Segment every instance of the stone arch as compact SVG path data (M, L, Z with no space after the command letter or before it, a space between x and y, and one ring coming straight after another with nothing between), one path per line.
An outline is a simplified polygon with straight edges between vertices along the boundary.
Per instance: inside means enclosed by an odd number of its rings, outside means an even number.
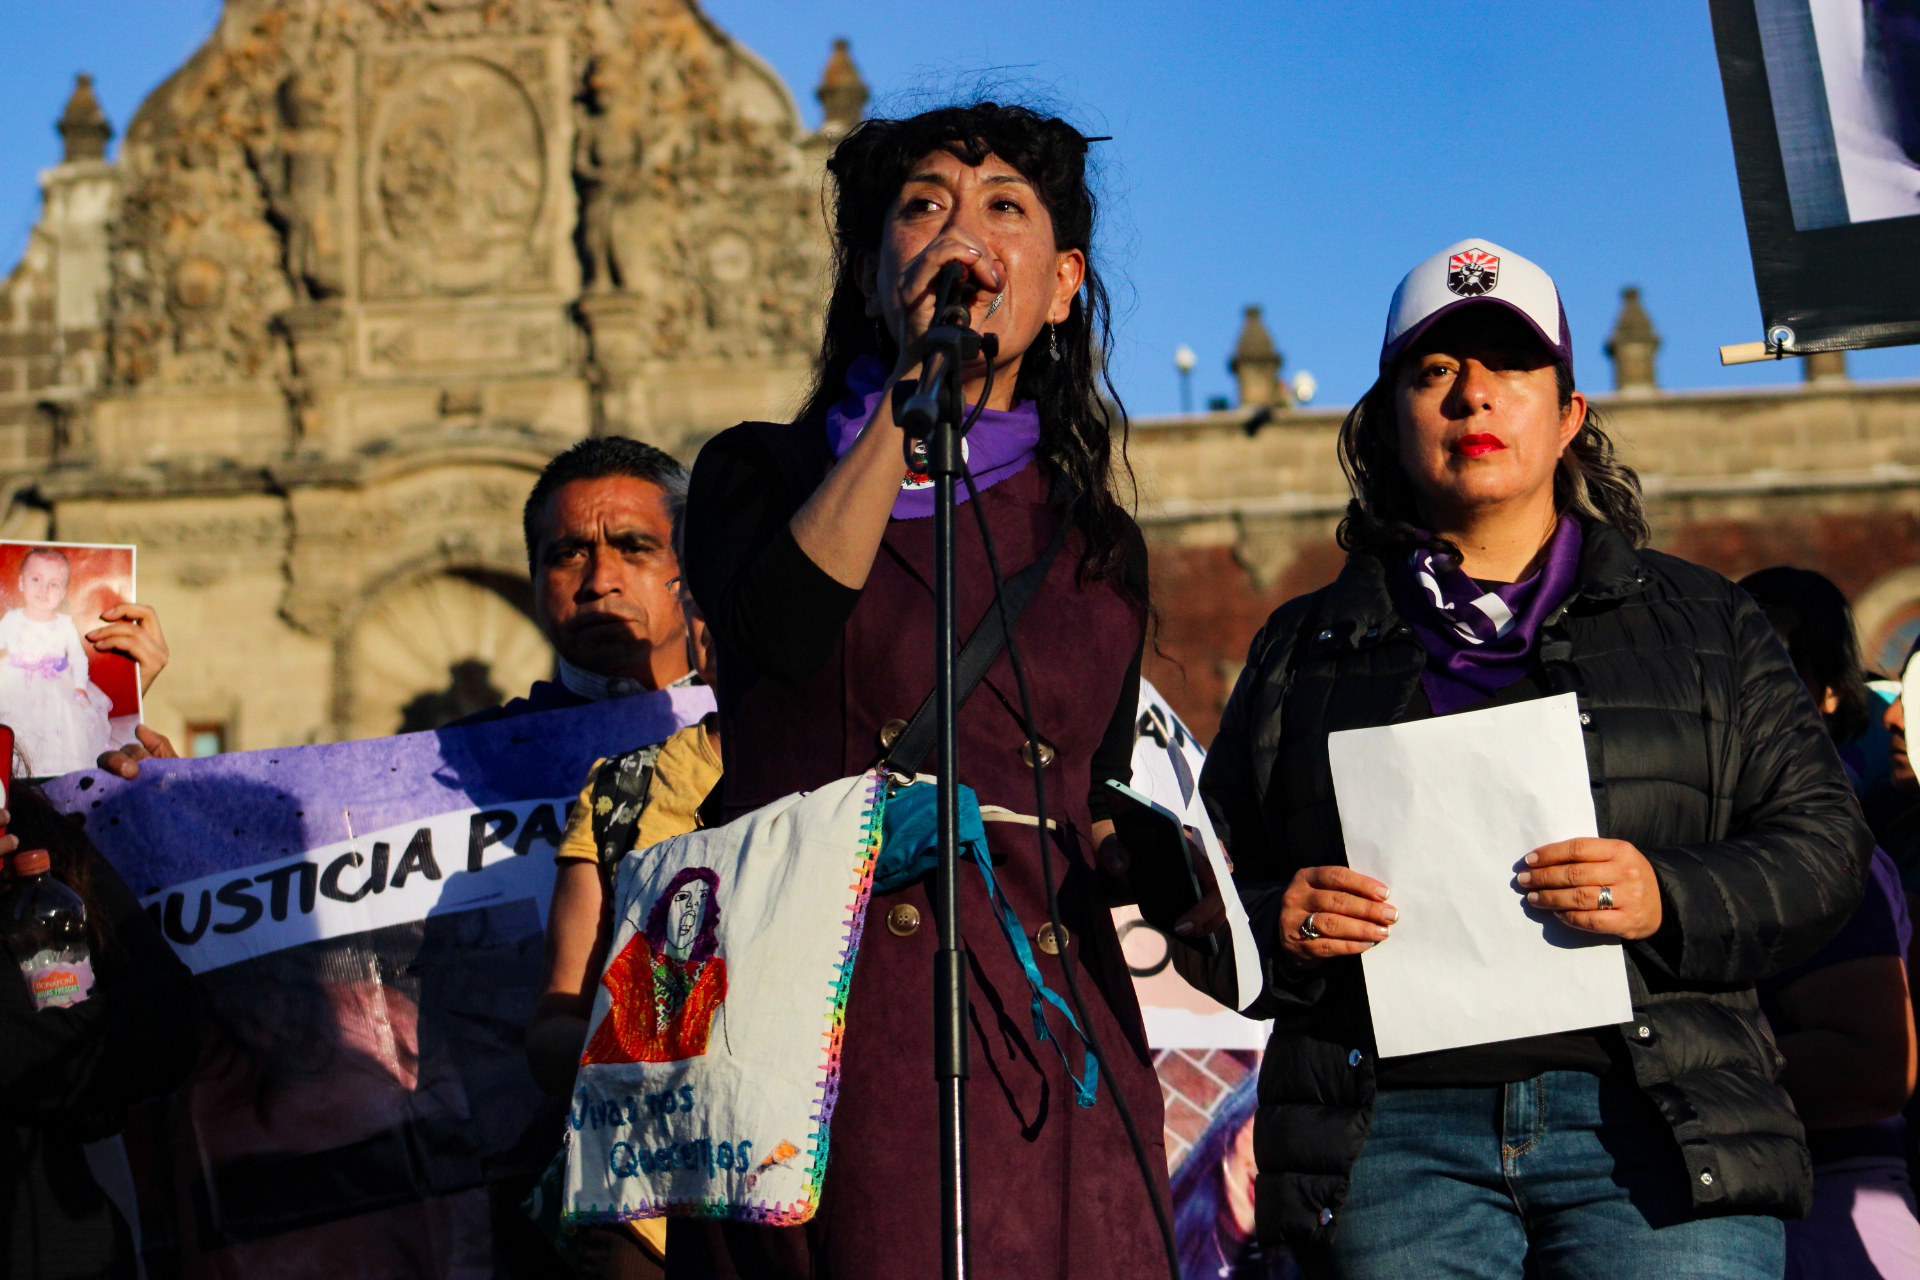
M481 567L440 567L391 575L367 593L351 625L342 629L336 647L335 725L337 738L363 738L437 727L458 716L524 693L533 681L552 675L552 650L532 619L531 586L524 578Z
M1907 649L1920 634L1920 567L1904 567L1885 575L1876 581L1853 602L1856 626L1864 661L1868 668L1897 679L1899 665Z

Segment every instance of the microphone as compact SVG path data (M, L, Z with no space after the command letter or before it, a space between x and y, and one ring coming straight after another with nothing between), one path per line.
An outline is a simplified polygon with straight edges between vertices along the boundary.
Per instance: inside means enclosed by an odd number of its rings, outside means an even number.
M931 433L938 414L946 383L956 371L958 353L950 343L932 343L926 353L916 391L906 401L896 416L900 425L912 435L923 438ZM966 324L968 313L955 296L959 285L968 272L967 265L953 260L942 267L935 281L936 299L935 327ZM949 314L958 309L958 317Z
M936 278L935 286L937 303L935 323L941 325L965 325L969 317L968 310L955 295L955 291L968 274L968 267L960 261L951 261L944 265Z

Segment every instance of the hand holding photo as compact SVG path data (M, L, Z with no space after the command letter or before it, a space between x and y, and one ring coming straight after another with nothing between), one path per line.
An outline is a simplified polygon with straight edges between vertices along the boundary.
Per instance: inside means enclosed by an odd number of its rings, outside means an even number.
M0 723L12 728L25 774L47 778L90 767L111 744L132 733L141 713L139 668L133 656L95 646L82 636L133 600L135 588L135 547L84 544L0 542Z

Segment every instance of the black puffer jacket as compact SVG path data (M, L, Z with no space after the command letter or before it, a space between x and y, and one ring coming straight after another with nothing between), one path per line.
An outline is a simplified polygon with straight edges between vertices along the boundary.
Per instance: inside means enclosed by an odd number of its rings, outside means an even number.
M1719 574L1670 556L1636 550L1610 526L1588 524L1577 588L1542 628L1540 652L1547 688L1579 695L1600 835L1633 842L1653 864L1662 888L1664 923L1655 937L1626 945L1636 1019L1621 1028L1637 1080L1672 1127L1700 1215L1751 1213L1803 1216L1811 1205L1811 1173L1801 1124L1777 1079L1781 1064L1752 989L1756 979L1805 959L1839 929L1860 899L1872 841L1827 735L1770 624L1748 597ZM1325 743L1329 732L1404 720L1426 655L1393 610L1378 559L1355 555L1333 585L1280 607L1256 637L1206 764L1200 786L1234 864L1264 951L1275 946L1280 895L1298 868L1346 863ZM1260 1239L1331 1240L1371 1118L1375 1092L1371 1025L1359 957L1342 957L1295 981L1269 959L1264 1014L1277 1018L1259 1083L1257 1215Z

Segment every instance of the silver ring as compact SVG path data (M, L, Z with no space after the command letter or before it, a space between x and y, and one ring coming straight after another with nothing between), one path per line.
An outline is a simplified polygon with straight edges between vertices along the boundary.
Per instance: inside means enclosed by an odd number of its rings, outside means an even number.
M1612 886L1602 886L1599 893L1598 901L1599 909L1606 910L1615 908Z
M1311 940L1320 938L1324 936L1314 923L1317 912L1308 914L1301 927L1301 935L1303 939Z

